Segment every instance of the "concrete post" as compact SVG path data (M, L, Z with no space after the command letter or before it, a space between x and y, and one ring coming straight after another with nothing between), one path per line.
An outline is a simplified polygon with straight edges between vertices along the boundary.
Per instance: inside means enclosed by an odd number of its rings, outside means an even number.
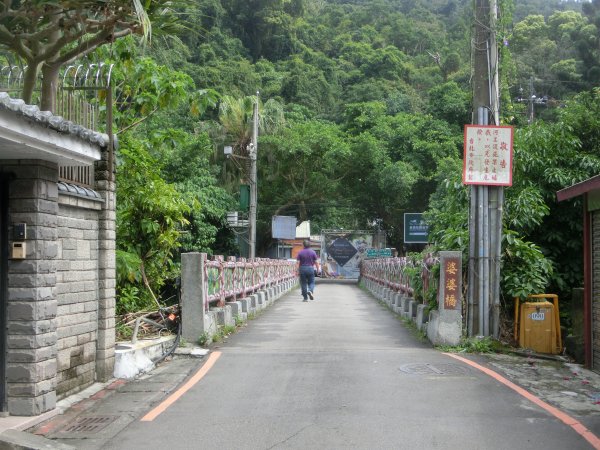
M185 253L181 255L182 269L181 283L182 335L188 342L197 342L198 338L205 332L204 289L204 266L206 259L206 253Z
M261 291L257 292L257 300L259 304L260 306L261 304L261 308L265 308L268 305L266 301L266 297L264 291Z
M421 304L417 306L416 320L415 318L417 328L418 330L422 330L425 326L428 320L429 316L428 310L427 309L427 305Z

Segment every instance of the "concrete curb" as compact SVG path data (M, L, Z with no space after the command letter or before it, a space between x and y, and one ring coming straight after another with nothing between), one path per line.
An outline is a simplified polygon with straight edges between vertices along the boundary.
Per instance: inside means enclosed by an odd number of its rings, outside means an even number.
M10 429L0 433L0 450L76 450L76 448L65 444L59 443L53 440L47 439L43 437L17 430Z

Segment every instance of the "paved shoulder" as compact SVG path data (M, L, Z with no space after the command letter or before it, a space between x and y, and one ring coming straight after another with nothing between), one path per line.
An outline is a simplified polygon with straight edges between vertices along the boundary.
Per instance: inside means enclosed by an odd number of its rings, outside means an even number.
M122 430L135 421L177 387L202 364L201 360L189 357L176 357L161 364L151 372L131 381L117 380L91 397L74 404L62 414L28 431L47 440L46 442L58 445L64 444L80 450L93 450L101 448Z

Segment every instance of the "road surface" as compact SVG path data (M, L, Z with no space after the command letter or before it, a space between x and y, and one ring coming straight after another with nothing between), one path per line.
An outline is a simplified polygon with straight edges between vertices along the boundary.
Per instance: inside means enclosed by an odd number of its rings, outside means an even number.
M298 289L285 296L213 351L204 368L184 394L129 425L102 448L110 449L416 449L588 449L594 447L570 426L492 377L435 349L403 324L399 318L354 284L317 284L314 301L303 302Z

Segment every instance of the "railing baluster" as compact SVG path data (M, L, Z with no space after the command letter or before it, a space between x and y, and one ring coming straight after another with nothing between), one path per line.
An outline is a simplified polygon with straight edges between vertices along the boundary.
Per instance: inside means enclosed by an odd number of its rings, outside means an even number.
M241 258L229 257L226 262L222 256L215 256L211 259L204 262L204 288L207 311L210 304L221 306L228 301L234 301L239 298L244 298L252 294L281 282L293 279L295 275L295 263L285 260L274 260L259 258L248 260Z

